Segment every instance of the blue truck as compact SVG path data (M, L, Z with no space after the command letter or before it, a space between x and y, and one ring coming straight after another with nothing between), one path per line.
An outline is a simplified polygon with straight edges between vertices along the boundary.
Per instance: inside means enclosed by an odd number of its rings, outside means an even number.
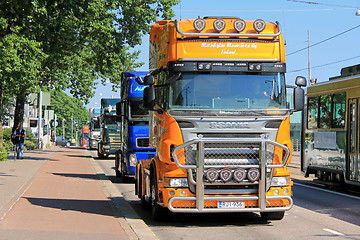
M121 145L120 136L121 126L116 120L116 103L120 101L120 98L102 98L101 101L100 127L100 141L98 147L98 158L106 158L110 155L114 155L119 148L120 150L120 143Z
M121 82L121 100L117 105L117 110L118 120L121 124L121 132L120 136L121 142L121 146L115 155L115 166L116 176L125 178L128 177L133 177L135 174L135 167L138 161L144 159L150 159L155 156L155 148L149 147L149 126L148 128L149 119L148 110L144 109L143 104L143 91L145 86L141 84L143 79L149 72L123 72Z

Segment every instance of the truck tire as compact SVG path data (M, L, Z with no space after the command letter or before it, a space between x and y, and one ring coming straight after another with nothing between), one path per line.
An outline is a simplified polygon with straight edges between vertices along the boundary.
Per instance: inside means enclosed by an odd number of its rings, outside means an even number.
M164 220L165 210L165 209L157 204L158 200L158 192L156 175L154 174L152 174L150 184L150 198L151 212L151 216L154 221L159 221Z
M285 212L284 211L281 211L277 212L261 212L261 217L265 220L281 220L284 216Z
M142 183L142 174L140 169L137 176L137 179L136 177L135 181L137 184L138 197L141 199L141 205L142 209L149 209L149 202L147 202L145 197L142 193L142 189L143 187L141 183L140 184L140 180Z

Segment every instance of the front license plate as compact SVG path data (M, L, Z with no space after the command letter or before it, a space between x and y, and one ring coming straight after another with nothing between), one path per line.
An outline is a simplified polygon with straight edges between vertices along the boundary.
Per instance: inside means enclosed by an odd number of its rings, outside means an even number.
M218 208L244 208L245 206L244 202L242 201L218 201Z

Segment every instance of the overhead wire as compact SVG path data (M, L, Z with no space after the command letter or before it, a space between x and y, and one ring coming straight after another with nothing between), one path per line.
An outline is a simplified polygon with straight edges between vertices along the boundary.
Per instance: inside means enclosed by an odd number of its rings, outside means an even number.
M293 0L288 0L286 1L301 3L309 4L318 5L322 5L331 6L342 7L353 8L357 8L359 7L348 6L333 4L324 3L318 2L309 1Z
M359 56L357 56L349 58L336 61L324 64L311 67L312 69L315 68L325 67L326 66L338 63L343 62L354 59L359 58L360 58L360 54ZM294 70L290 71L287 71L287 73L298 72L306 70L310 69L309 68L305 68L303 69Z
M290 53L286 54L286 56L289 56L302 51L320 44L330 40L344 34L353 30L360 27L360 24L356 26L342 32L332 36L319 42L315 43L311 45L295 51Z
M223 12L229 13L230 12L305 12L324 11L330 11L347 10L351 10L358 9L355 7L345 7L341 8L337 8L321 9L282 9L264 10L208 10L204 9L204 10L199 9L191 10L186 10L182 9L181 11L184 12L214 12L218 13ZM174 10L176 11L180 11L181 10Z

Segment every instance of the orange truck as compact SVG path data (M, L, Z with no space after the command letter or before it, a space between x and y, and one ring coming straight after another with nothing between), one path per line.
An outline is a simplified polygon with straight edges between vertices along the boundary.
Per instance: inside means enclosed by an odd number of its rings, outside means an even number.
M248 21L233 17L205 17L196 19L168 20L157 21L151 28L150 37L150 74L144 78L144 84L150 86L144 89L144 106L150 110L149 125L150 145L156 148L156 155L153 159L142 160L137 164L135 190L144 205L150 205L153 219L161 219L166 211L190 213L241 212L259 212L265 220L280 220L293 205L290 172L286 169L292 155L292 143L290 139L290 114L295 111L302 110L304 106L304 91L301 87L306 86L306 79L299 76L295 82L297 86L286 86L285 77L286 70L284 44L279 24L266 22L262 20ZM294 88L294 109L289 109L286 93L287 87Z

